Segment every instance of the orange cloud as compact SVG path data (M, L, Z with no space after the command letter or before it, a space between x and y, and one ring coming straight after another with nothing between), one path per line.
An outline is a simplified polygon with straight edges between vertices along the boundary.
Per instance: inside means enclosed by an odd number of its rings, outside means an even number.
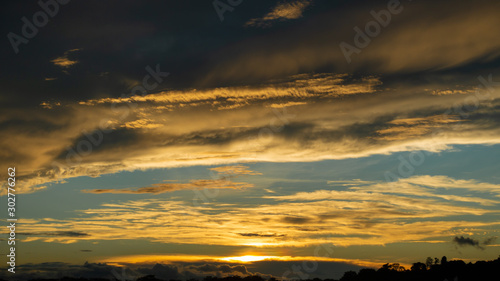
M477 109L467 110L459 106L476 97L476 93L467 95L433 95L429 88L444 88L441 84L414 86L401 85L396 88L382 88L380 79L371 76L356 78L343 74L301 74L282 80L273 80L259 86L234 87L163 92L146 96L89 100L78 103L62 104L45 102L42 107L25 114L21 111L7 110L6 117L25 121L22 128L4 127L1 132L12 137L0 141L4 148L1 160L8 164L13 158L23 169L20 174L19 193L32 192L42 186L78 176L96 176L124 171L198 165L218 165L256 161L288 162L293 161L318 161L326 159L341 159L415 150L441 151L450 148L455 144L494 144L499 142L500 131L495 118L489 118L495 109L487 103L497 103L500 92L493 88L488 99L478 100ZM161 186L157 190L176 189L172 186ZM487 96L481 90L477 96ZM33 138L32 133L37 133L37 138Z
M391 243L428 241L447 243L446 237L487 233L500 224L496 221L481 221L481 215L497 215L490 206L500 205L500 199L490 196L490 191L498 192L498 185L468 181L456 180L440 176L434 177L411 177L394 183L365 183L353 182L346 191L330 190L319 190L280 196L265 196L266 204L242 207L237 205L209 203L198 206L174 200L152 199L105 204L98 208L78 211L82 216L60 220L46 219L22 224L21 228L29 235L30 242L36 240L65 243L88 240L146 239L151 241L186 244L204 244L234 246L271 247L299 247L329 243L339 246L360 245L383 245ZM435 188L442 185L450 189L474 189L475 183L483 188L475 197L454 195ZM64 234L68 230L89 235L45 235L51 233ZM469 215L476 218L466 220ZM463 202L470 203L464 207ZM150 231L141 231L146 228Z
M65 52L63 56L56 58L50 61L55 65L59 66L63 68L68 68L78 63L78 61L69 59L68 56L70 53L75 52L81 50L79 49L73 49Z
M142 187L134 190L132 189L101 189L85 190L82 192L89 193L98 193L131 194L142 194L149 193L158 194L179 190L194 189L213 188L227 189L225 188L234 189L250 188L255 185L247 183L241 182L235 182L229 181L225 179L217 179L215 180L193 180L188 183L168 183L154 184L149 187Z
M219 174L212 179L208 179L192 180L188 183L166 183L154 184L148 187L143 187L136 189L102 189L84 190L81 192L98 194L102 193L125 194L145 194L149 193L158 194L180 190L199 189L241 189L254 187L254 185L249 183L232 181L231 178L241 175L263 175L260 173L249 170L247 166L239 165L233 166L223 166L209 169L215 171Z
M285 255L281 256L271 256L257 255L249 255L226 257L222 256L184 255L139 255L117 256L97 260L96 262L106 263L112 265L140 264L143 263L161 263L184 262L219 262L240 264L245 263L252 263L260 261L298 261L296 262L307 261L338 262L373 268L378 268L384 263L380 262L358 259L345 259L328 257L308 256L289 256Z
M271 11L261 18L256 18L252 19L245 23L245 26L269 26L273 21L280 20L288 20L301 18L304 10L312 3L308 0L297 0L292 2L286 3L280 3L274 7Z

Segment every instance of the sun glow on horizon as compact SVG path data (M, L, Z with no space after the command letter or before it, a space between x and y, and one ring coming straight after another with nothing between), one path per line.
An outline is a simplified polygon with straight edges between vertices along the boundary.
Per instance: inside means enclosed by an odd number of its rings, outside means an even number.
M277 259L280 257L276 256L260 256L250 255L246 255L244 256L239 256L222 258L219 260L230 261L249 262L260 261L268 259Z
M265 256L254 253L240 256L234 256L226 257L222 256L184 255L136 255L109 257L93 261L118 266L129 264L165 263L188 262L219 262L236 264L257 262L264 261L306 261L337 262L373 268L379 268L384 262L377 260L346 259L340 258L313 256L292 256L288 255L276 256ZM401 265L411 267L411 264L402 263L400 262Z

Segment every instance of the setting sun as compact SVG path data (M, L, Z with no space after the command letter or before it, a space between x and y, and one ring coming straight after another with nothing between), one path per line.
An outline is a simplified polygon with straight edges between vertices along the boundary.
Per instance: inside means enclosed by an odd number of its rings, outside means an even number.
M268 256L258 256L250 255L246 255L244 256L239 256L233 257L221 258L221 260L228 261L249 262L260 261L262 261L263 260L276 258L278 257Z

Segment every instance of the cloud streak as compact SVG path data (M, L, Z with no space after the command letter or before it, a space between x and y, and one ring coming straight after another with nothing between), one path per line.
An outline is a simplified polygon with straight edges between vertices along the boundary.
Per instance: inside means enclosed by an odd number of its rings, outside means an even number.
M271 11L261 18L256 18L252 19L245 23L245 26L256 26L261 27L270 26L272 22L279 20L289 20L301 18L304 10L311 4L311 0L296 0L290 2L280 3L275 6Z
M418 87L403 85L383 88L380 78L325 74L303 74L257 87L243 87L180 92L162 92L141 97L92 100L44 107L27 115L13 111L0 127L1 131L14 137L0 141L5 148L2 159L5 163L13 159L24 167L19 186L20 194L43 189L47 184L78 176L90 176L142 169L200 165L215 165L253 161L270 161L281 162L352 158L412 150L440 151L451 148L455 144L496 144L500 138L498 112L500 92L495 88L488 92L484 89L473 94L433 95L431 88L443 87L439 82ZM489 95L489 99L478 100L477 106L471 110L468 101L477 96ZM188 187L164 185L154 187L165 191Z
M328 190L321 190L278 196L263 196L265 201L257 206L242 206L212 203L208 203L201 206L192 206L181 201L157 199L148 199L110 204L104 204L99 208L78 211L82 216L64 220L44 220L32 221L28 224L22 224L22 229L33 234L26 238L30 241L38 240L65 243L87 240L145 239L156 242L188 244L204 244L233 246L258 245L268 247L300 247L325 243L332 243L339 246L360 245L382 245L400 242L412 242L436 240L446 244L447 237L470 233L470 228L479 233L486 232L488 228L498 226L496 207L500 204L500 200L493 200L487 191L476 197L455 196L450 198L440 190L425 187L426 193L422 193L418 186L425 186L429 178L421 177L413 177L408 180L416 184L412 186L403 180L395 183L374 183L354 184L344 191ZM38 233L58 233L70 228L79 233L93 233L89 236L76 236L72 237L35 235ZM461 181L455 181L455 187L447 187L461 189ZM486 215L494 219L480 219ZM388 188L393 184L398 188L392 189ZM147 227L149 232L139 231ZM308 229L314 229L313 236ZM465 207L463 201L469 203Z
M233 166L224 166L209 169L218 172L217 178L211 179L192 180L188 183L166 183L154 184L148 187L143 187L136 189L100 189L84 190L81 192L98 194L103 193L126 194L148 194L146 193L158 194L180 190L207 189L241 189L254 187L254 185L249 183L232 181L231 178L240 175L261 175L261 173L249 170L248 167L241 165L237 165Z
M73 49L65 52L63 56L56 58L50 61L53 63L53 64L62 68L68 68L80 62L76 60L72 60L68 58L71 53L78 51L80 51L80 49Z

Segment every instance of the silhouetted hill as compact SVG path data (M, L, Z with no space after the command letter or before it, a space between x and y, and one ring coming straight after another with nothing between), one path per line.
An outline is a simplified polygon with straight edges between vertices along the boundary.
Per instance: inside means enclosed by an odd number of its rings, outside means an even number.
M418 262L413 264L411 268L407 269L397 263L387 263L377 270L369 269L361 269L358 273L351 271L344 274L340 281L394 281L398 280L413 281L418 281L422 280L429 281L442 281L446 280L451 281L462 281L491 280L497 279L500 271L500 257L492 261L478 261L475 263L466 263L460 260L447 261L446 256L440 260L436 258L433 259L429 257L425 263Z
M304 281L406 281L419 281L423 280L428 281L466 281L489 280L497 280L500 272L500 255L498 259L490 261L478 261L474 263L466 263L461 260L456 260L448 261L446 257L438 258L433 259L429 257L425 262L416 262L408 269L397 263L387 263L377 270L369 268L360 269L358 272L352 271L345 272L343 276L340 280L328 279L319 279L319 278L303 280ZM263 277L255 275L243 277L237 276L220 277L208 276L201 279L190 279L187 281L266 281ZM32 279L29 281L109 281L109 279L95 278L89 279L64 277L60 279ZM139 278L135 281L181 281L179 280L164 280L156 278L154 275L148 275ZM279 281L279 279L271 278L267 281ZM131 280L123 280L113 279L117 281L133 281Z

